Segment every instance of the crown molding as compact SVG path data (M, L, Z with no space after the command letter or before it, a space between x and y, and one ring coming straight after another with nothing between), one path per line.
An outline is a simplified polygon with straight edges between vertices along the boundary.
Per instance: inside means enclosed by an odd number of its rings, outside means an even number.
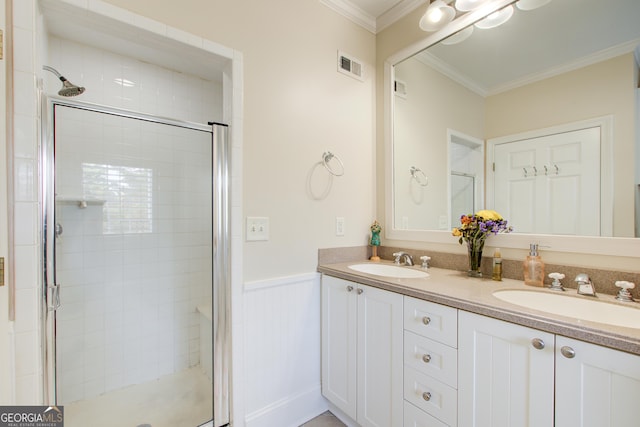
M347 18L357 24L363 27L374 34L376 34L376 19L372 16L363 10L347 0L320 0L321 3Z
M375 34L391 25L414 10L418 7L428 2L430 0L401 0L390 9L378 17L373 16L354 4L348 0L320 0L321 3L371 32Z
M393 7L378 17L376 23L376 29L378 33L383 30L423 5L429 3L429 0L402 0Z

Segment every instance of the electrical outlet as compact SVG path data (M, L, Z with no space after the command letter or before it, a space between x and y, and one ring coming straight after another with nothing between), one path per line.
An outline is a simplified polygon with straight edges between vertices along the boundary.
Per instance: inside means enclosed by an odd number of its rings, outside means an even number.
M247 217L246 222L246 241L269 241L269 217Z
M345 234L345 218L343 217L336 217L336 236L344 236Z

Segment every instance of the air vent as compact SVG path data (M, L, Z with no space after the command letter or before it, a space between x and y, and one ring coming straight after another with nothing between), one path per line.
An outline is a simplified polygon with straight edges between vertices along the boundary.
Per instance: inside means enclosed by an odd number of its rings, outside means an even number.
M400 97L404 99L406 99L407 95L407 87L405 82L399 80L395 80L394 83L394 91L395 95Z
M362 63L358 60L339 51L338 52L338 71L342 73L350 76L362 81L363 77L364 71Z

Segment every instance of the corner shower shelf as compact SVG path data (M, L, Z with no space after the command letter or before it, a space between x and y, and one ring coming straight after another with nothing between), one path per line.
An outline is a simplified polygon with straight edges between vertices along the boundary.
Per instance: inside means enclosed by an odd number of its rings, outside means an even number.
M107 200L91 198L87 198L79 196L55 196L56 203L65 204L76 204L80 208L85 208L90 205L104 205Z

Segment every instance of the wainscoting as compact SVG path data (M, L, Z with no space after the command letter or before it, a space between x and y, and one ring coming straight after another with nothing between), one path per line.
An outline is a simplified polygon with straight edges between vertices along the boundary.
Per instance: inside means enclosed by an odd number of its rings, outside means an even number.
M297 427L327 410L327 403L321 395L320 371L321 367L320 300L320 273L311 273L256 282L245 283L244 289L245 361L245 396L246 414L245 421L247 427Z

